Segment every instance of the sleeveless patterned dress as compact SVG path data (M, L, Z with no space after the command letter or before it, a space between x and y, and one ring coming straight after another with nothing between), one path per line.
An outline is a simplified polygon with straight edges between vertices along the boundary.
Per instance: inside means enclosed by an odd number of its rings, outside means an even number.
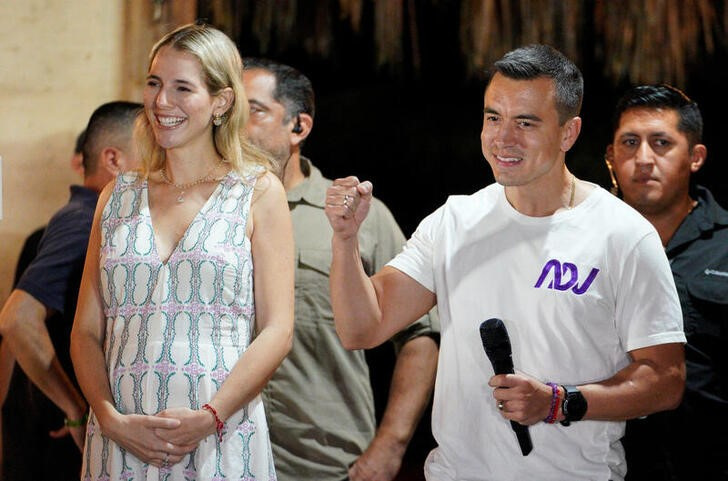
M255 318L251 245L245 234L255 179L254 175L242 179L236 172L225 176L192 222L166 262L161 261L156 250L149 209L147 183L134 173L119 176L101 220L100 285L106 323L104 349L107 371L116 408L122 413L154 414L167 408L186 407L197 409L212 398L251 341ZM226 421L222 444L213 434L204 439L195 450L176 465L159 468L144 463L102 435L93 412L89 419L81 480L261 480L276 480L264 410L260 396L256 396L249 404Z

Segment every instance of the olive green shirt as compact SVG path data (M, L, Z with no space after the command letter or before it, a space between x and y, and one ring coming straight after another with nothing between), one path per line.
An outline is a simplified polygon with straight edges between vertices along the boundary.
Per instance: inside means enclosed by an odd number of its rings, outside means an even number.
M332 184L306 159L302 158L302 167L307 179L286 193L293 222L296 249L295 296L295 323L293 347L263 392L278 481L328 481L348 479L348 468L367 448L375 434L375 418L373 397L364 350L348 351L342 345L335 331L329 289L329 271L332 257L331 248L332 229L324 212L326 189ZM391 213L381 201L373 199L369 213L359 232L360 251L365 271L371 275L380 269L402 249L405 239ZM419 335L438 335L428 315L395 337L395 347Z

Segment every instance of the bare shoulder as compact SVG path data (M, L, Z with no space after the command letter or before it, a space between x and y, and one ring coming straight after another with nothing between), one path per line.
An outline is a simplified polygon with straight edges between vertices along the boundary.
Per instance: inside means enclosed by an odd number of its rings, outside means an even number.
M104 186L104 187L99 195L99 204L107 202L108 200L111 196L115 188L115 181L112 180Z
M267 204L270 202L275 202L285 197L285 191L279 178L270 171L267 171L258 178L255 185L253 195L252 202L253 208L257 204Z
M288 213L288 206L284 188L281 182L276 175L269 171L260 176L257 180L254 189L251 201L250 214L250 218L246 229L248 237L251 238L256 226L258 226L262 223L274 224L282 215Z
M116 181L112 180L104 186L99 195L96 206L96 212L94 217L100 217L101 213L104 209L109 201L114 191L116 185Z

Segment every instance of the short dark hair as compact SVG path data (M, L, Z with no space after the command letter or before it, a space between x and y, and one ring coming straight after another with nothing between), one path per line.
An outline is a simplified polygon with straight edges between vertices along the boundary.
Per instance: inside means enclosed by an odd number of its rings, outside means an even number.
M288 122L294 117L302 113L308 114L313 118L315 114L315 96L311 81L300 71L290 66L268 59L263 58L245 57L243 61L243 70L261 69L270 72L275 77L276 85L272 97L286 108L286 117L283 122Z
M556 49L547 45L532 44L510 51L492 65L490 72L493 76L497 72L509 78L519 80L531 80L541 77L546 77L554 80L555 90L555 102L560 124L564 124L567 120L579 114L583 96L583 77L580 71L573 62Z
M657 84L655 85L643 85L631 88L621 97L617 103L613 118L613 134L618 130L622 114L628 110L637 108L654 109L667 109L676 111L679 118L677 129L685 134L690 148L702 142L703 120L697 103L691 99L682 91L672 86L665 84Z
M82 150L84 171L85 177L94 174L98 166L98 158L103 148L110 146L122 149L128 147L132 136L135 119L143 110L142 104L124 101L114 101L103 104L93 112L86 127Z

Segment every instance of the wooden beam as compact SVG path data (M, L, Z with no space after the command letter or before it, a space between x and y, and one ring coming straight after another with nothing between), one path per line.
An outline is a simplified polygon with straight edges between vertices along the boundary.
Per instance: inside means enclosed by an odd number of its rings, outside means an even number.
M129 0L124 2L123 23L122 81L121 92L123 98L132 101L141 101L145 78L148 67L148 54L155 43L167 32L181 25L194 22L197 15L197 0Z

